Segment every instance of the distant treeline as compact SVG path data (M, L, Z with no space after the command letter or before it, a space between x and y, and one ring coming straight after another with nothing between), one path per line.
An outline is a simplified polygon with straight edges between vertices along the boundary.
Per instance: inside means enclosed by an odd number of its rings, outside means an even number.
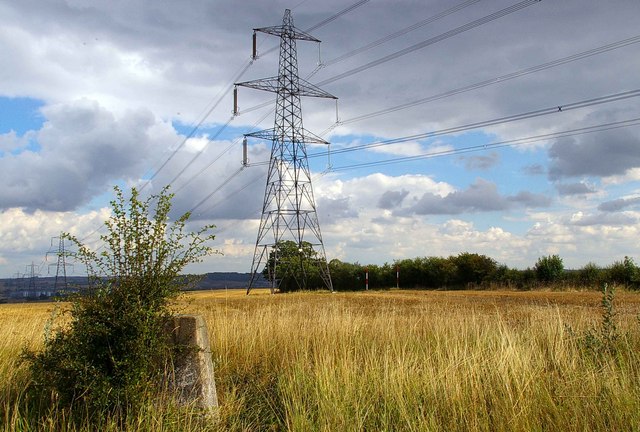
M554 255L540 257L534 266L523 270L510 268L487 256L474 253L462 253L456 256L442 257L422 257L400 260L382 265L362 265L358 263L349 263L334 259L329 264L334 290L352 290L365 289L365 278L368 271L368 285L370 289L384 289L397 286L407 289L479 289L496 288L529 289L548 287L577 287L598 289L605 283L613 284L631 289L640 289L640 269L630 256L605 267L590 263L579 269L566 271L561 257Z

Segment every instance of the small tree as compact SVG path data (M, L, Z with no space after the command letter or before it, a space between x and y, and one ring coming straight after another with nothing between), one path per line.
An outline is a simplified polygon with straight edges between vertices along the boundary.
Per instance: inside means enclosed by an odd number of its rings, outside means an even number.
M343 262L337 259L333 259L328 263L330 271L333 285L335 290L347 291L364 289L363 275L363 270L361 265L357 263L349 263Z
M608 279L614 283L630 288L637 288L640 284L640 270L631 257L625 256L623 261L617 261L608 267L606 271Z
M65 234L77 247L76 258L86 266L90 283L88 291L72 298L69 323L56 330L45 342L43 350L37 353L26 353L33 379L32 390L38 394L52 397L64 407L80 406L92 415L99 416L107 412L127 413L129 409L134 409L148 396L158 389L172 349L163 333L166 320L171 314L170 303L189 280L179 274L187 264L199 261L214 251L204 243L215 237L208 233L212 226L207 226L195 233L185 233L185 225L191 215L187 213L173 222L168 221L172 196L165 187L160 194L141 201L138 191L134 187L128 200L116 186L116 199L111 202L112 215L106 222L107 233L103 235L104 249L100 252L92 250L75 237Z
M288 240L278 242L270 253L265 267L262 272L266 279L272 282L275 282L280 292L285 292L296 291L302 289L317 289L323 287L324 283L321 277L321 264L318 259L318 254L309 242L304 242L300 245L293 241Z
M563 260L557 255L550 255L548 256L540 257L536 263L534 268L535 270L537 279L542 282L547 283L551 283L559 281L562 278L564 270Z
M578 271L578 279L580 283L586 286L590 287L594 287L601 283L603 278L603 270L598 267L595 263L589 262L583 267Z
M470 283L478 285L486 281L490 281L491 277L493 277L497 269L497 262L488 256L472 253L465 252L451 258L454 262L457 268L457 282L462 285L465 285Z

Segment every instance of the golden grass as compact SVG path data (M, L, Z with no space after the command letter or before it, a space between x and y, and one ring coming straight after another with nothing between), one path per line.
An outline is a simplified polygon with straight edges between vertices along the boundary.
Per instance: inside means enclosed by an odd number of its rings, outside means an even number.
M271 296L266 289L246 296L243 290L220 291L190 293L182 299L180 309L203 314L209 326L220 403L220 423L202 422L187 414L172 420L151 411L141 414L141 425L127 430L319 430L323 431L380 430L482 430L486 431L577 430L640 430L640 294L621 292L616 295L617 319L621 340L614 354L597 354L586 349L581 337L586 329L600 325L599 292L425 291L375 291L356 293L302 293ZM0 375L4 381L16 375L14 356L25 342L36 347L53 305L0 305ZM20 429L6 419L0 419L11 431ZM0 393L6 405L15 392Z

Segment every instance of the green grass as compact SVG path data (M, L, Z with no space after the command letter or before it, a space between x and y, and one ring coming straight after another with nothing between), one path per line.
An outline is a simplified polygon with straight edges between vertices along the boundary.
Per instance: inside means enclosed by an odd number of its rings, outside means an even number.
M585 345L583 335L601 321L600 294L592 292L447 292L397 291L340 294L314 293L245 296L232 291L195 294L185 308L204 315L210 332L220 407L217 421L203 417L193 408L175 408L153 400L136 416L123 425L107 419L102 430L156 431L237 430L355 431L360 430L455 431L616 430L640 430L640 295L617 292L615 301L618 342L614 351L594 352ZM21 392L28 378L16 363L22 345L40 342L50 305L0 305L0 426L8 430L91 430L95 422L75 427L59 409L38 419Z

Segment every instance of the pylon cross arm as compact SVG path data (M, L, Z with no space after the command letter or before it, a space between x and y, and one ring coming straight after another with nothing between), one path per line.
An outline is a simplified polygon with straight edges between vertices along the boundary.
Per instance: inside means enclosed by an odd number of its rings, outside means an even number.
M256 32L260 32L280 37L284 36L290 39L302 40L316 42L321 42L320 40L303 31L300 30L292 26L286 25L281 25L277 26L274 26L252 29Z
M250 137L274 141L281 138L276 132L274 128L264 130L248 133L243 136ZM329 143L311 132L303 128L303 135L300 137L299 142L309 143L314 144L329 144Z
M289 88L280 84L278 76L267 78L236 83L234 84L238 86L246 87L275 93L292 94L300 96L316 97L323 98L337 99L338 98L314 85L299 78L297 88Z

